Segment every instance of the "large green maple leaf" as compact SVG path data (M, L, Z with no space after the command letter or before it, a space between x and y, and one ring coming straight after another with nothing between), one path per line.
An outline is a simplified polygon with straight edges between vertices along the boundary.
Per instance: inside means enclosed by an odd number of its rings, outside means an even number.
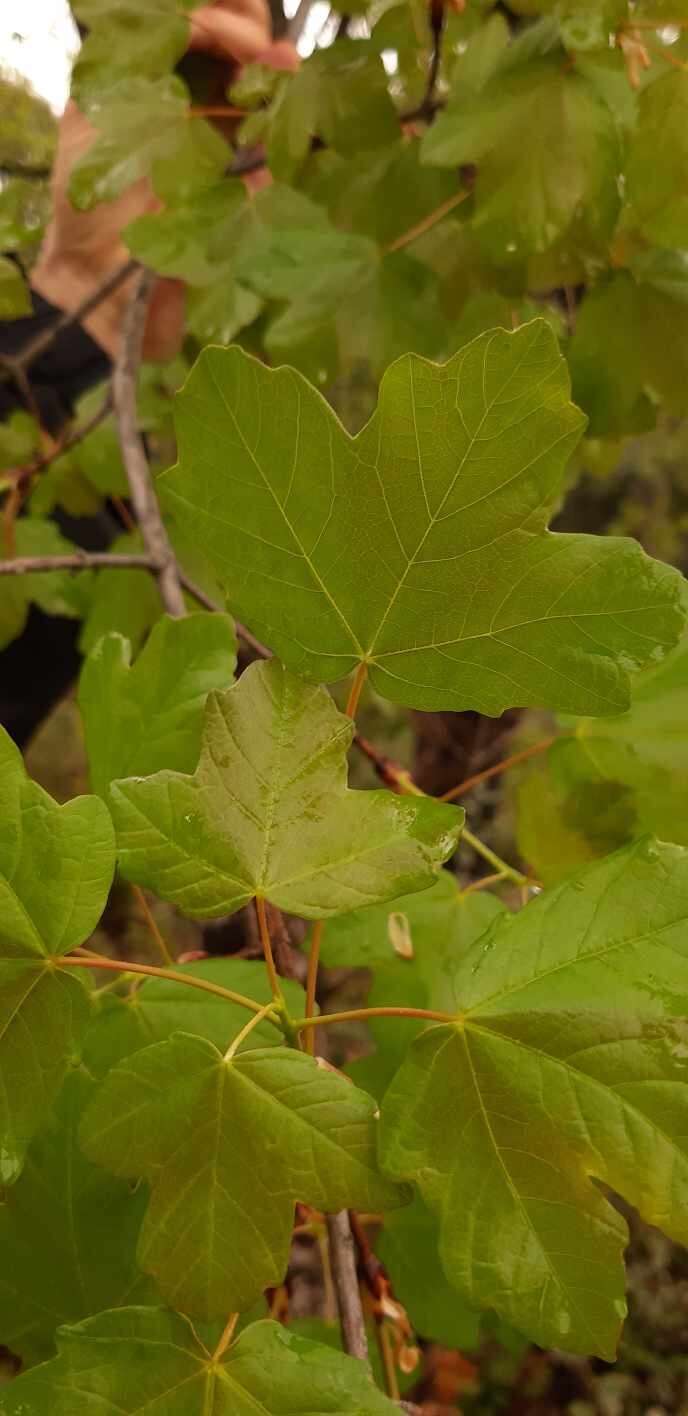
M303 684L274 661L251 666L230 690L208 696L201 760L193 776L164 771L145 779L125 779L112 785L110 797L117 833L120 864L125 874L192 916L211 917L232 912L257 896L307 918L325 917L431 885L441 864L455 848L464 813L428 799L398 797L386 791L352 792L346 786L346 753L354 734L351 720L338 712L326 690Z
M549 325L536 320L513 333L499 330L480 336L442 367L408 355L386 370L375 415L356 438L349 438L320 394L290 369L270 370L237 349L206 348L176 402L180 463L160 480L172 512L190 528L227 593L231 608L297 672L312 680L333 681L365 662L376 690L396 701L427 710L472 708L493 715L515 705L537 705L595 714L623 711L628 701L628 668L673 645L684 621L682 580L676 571L647 559L634 541L547 533L546 522L560 492L566 459L583 431L583 417L570 403L566 368Z
M314 1412L336 1416L395 1416L399 1409L374 1386L367 1365L323 1345L295 1335L286 1327L267 1321L253 1323L216 1361L202 1345L190 1324L178 1314L150 1308L135 1307L106 1313L60 1332L58 1357L2 1388L0 1416L72 1416L86 1410L94 1416L143 1416L156 1411L162 1416L286 1416L313 1416Z
M145 1189L133 1190L130 1185L87 1160L79 1144L78 1132L84 1108L97 1088L82 1069L69 1074L49 1122L33 1140L22 1176L5 1194L0 1210L0 1246L4 1258L0 1281L0 1341L27 1365L53 1355L56 1328L125 1303L144 1301L154 1287L136 1265L136 1242L146 1203Z
M558 1346L612 1358L625 1309L622 1256L628 1237L625 1224L594 1181L611 1187L679 1242L688 1242L688 1089L686 1079L688 853L677 847L644 841L584 870L478 940L454 979L463 1006L455 1024L430 1029L416 1039L382 1103L381 1150L384 1167L395 1178L414 1178L440 1222L440 1255L449 1280L474 1304L491 1307L542 1347Z
M0 1068L4 1082L0 1094L0 1181L8 1185L18 1176L28 1143L48 1113L76 1051L89 1011L88 993L80 980L54 965L53 958L67 954L86 939L96 925L104 907L114 871L115 855L111 822L104 804L96 797L77 797L62 807L26 776L21 756L9 737L0 729Z
M152 1195L139 1241L139 1260L144 1271L153 1274L170 1306L208 1320L249 1307L266 1287L281 1282L287 1268L296 1200L333 1212L348 1207L382 1211L404 1202L405 1192L383 1177L377 1168L375 1102L341 1075L321 1069L312 1057L288 1048L252 1049L228 1058L207 1041L178 1032L170 1041L152 1045L111 1070L84 1120L81 1139L88 1156L121 1176L149 1179Z

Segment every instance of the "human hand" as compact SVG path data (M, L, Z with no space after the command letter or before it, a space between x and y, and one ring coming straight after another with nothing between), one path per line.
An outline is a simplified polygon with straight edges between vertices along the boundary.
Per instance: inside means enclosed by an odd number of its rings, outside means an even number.
M160 206L147 180L137 182L113 202L101 204L90 212L77 212L67 196L72 167L95 140L95 130L73 102L69 103L60 124L57 153L52 175L53 212L31 280L32 288L63 310L74 311L95 288L129 258L120 234L137 217ZM299 61L290 41L273 41L267 0L218 0L191 13L189 49L211 54L232 64L259 61L280 69L293 69ZM160 279L153 289L144 343L144 357L161 360L172 357L178 347L183 327L184 287L180 281ZM122 318L132 285L130 281L124 282L80 321L97 343L114 359L118 348Z

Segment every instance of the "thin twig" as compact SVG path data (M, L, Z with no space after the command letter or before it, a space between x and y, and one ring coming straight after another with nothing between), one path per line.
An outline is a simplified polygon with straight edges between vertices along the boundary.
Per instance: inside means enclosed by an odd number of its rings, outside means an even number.
M43 472L61 457L66 455L88 437L104 420L112 410L112 395L109 387L105 398L93 415L64 438L56 443L50 453L36 458L18 469L17 482L23 485L32 482L35 476Z
M105 397L92 416L82 424L78 426L61 441L50 455L40 459L31 466L31 472L41 472L60 457L67 454L84 441L106 418L112 410L112 390L108 388Z
M248 1035L269 1015L271 1021L278 1022L274 1012L274 1001L272 998L258 1013L254 1014L230 1043L224 1055L225 1062L231 1061Z
M347 702L345 709L345 714L353 720L356 714L361 694L367 679L368 671L368 667L366 662L362 660L359 664L354 675Z
M63 330L84 319L140 267L137 261L130 259L118 267L96 286L74 309L59 316L55 322L29 342L24 347L10 362L23 369L29 367L55 340Z
M434 115L435 92L439 76L442 53L442 45L445 23L445 9L444 0L430 0L429 13L429 20L432 39L432 49L425 93L422 103L422 115L429 118Z
M77 552L69 554L37 557L18 557L6 560L0 560L0 575L20 575L30 573L48 573L56 571L78 571L92 569L138 569L151 572L154 568L147 554L115 554L104 552Z
M316 993L321 944L324 927L324 920L316 920L313 926L310 939L306 988L306 1016L311 1017L315 1014ZM306 1050L313 1054L315 1048L315 1029L308 1033L306 1041Z
M403 249L431 229L450 212L464 202L471 194L469 190L462 189L440 205L414 226L389 243L385 249L388 254Z
M344 1348L348 1354L364 1362L368 1363L368 1346L356 1265L356 1251L348 1211L344 1209L338 1213L326 1216L332 1274L336 1293Z
M294 1031L298 1032L315 1027L350 1021L363 1021L372 1017L417 1018L425 1021L449 1024L457 1022L456 1016L439 1010L431 1010L402 1006L384 1006L380 1006L359 1008L301 1018L293 1020Z
M63 955L52 960L53 965L66 968L79 967L97 968L118 972L125 976L134 973L178 982L214 994L248 1009L254 1013L262 1011L263 1005L236 992L202 978L167 968L121 960L114 960L83 950L78 958L73 955ZM269 1015L265 1016L280 1030L280 1024Z
M239 1317L239 1312L232 1313L227 1322L216 1347L212 1355L213 1361L218 1362L231 1342Z
M155 563L161 598L168 614L179 617L185 614L185 603L173 551L163 523L138 425L136 399L137 379L149 298L155 277L151 272L142 271L137 279L123 321L120 349L115 364L112 381L114 409L123 461L127 473L132 504L145 546L151 559Z
M528 885L536 883L506 862L484 842L476 836L464 825L461 835L461 842L471 848L489 864L493 867L495 872L510 880L517 885Z
M272 994L275 999L279 1000L281 996L279 981L275 966L269 929L267 921L266 903L263 898L255 897L255 907L262 948Z
M175 960L159 928L147 901L143 890L138 885L132 884L132 891L138 903L149 931L164 962L165 966L170 967L174 965Z
M442 796L440 800L450 802L469 792L477 786L521 763L548 750L557 740L556 736L550 736L529 747L506 758L490 767L467 778Z
M156 574L158 565L147 553L121 553L76 551L68 554L37 557L19 557L0 561L0 575L18 575L22 574L61 571L76 571L92 569L109 569L116 570L139 569ZM222 612L221 608L192 580L180 571L179 580L184 589L205 608L212 612ZM235 621L236 633L259 658L271 658L271 651L264 645L240 622Z
M183 587L198 603L211 612L221 613L222 609L196 582L192 580L180 569L179 574L180 581ZM247 647L253 650L257 657L268 659L272 657L272 651L260 641L240 622L235 621L236 635L243 640Z
M39 427L42 427L40 410L33 390L24 367L20 359L16 356L0 354L0 375L3 381L9 380L13 381L23 401L26 408L35 420Z

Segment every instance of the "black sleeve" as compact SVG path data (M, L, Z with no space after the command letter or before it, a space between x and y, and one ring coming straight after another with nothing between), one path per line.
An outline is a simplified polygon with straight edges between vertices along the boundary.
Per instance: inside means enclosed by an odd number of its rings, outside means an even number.
M106 354L78 323L65 326L50 345L26 370L35 400L40 411L42 424L54 435L71 416L78 397L90 387L106 379L110 370L110 362ZM0 355L17 355L28 343L58 322L64 312L33 291L33 314L19 319L0 323ZM10 376L0 383L0 421L15 409L24 406L24 400Z
M80 663L77 642L79 626L76 620L48 616L32 605L24 632L0 654L0 721L21 748L78 675ZM77 323L66 326L26 371L43 426L54 436L72 415L77 398L91 386L108 378L111 363L100 347ZM64 313L33 291L33 315L9 322L0 322L0 355L16 355L32 340L58 322ZM103 549L110 539L95 522L62 527L72 538L89 549ZM2 378L0 369L0 422L25 401L11 378Z

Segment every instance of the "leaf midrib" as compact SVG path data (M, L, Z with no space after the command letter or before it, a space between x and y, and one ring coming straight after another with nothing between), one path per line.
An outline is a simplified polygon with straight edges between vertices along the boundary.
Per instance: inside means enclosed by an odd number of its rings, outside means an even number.
M365 653L349 623L320 576L289 518L284 506L280 502L268 478L247 442L235 413L224 394L224 390L216 378L212 359L209 363L210 376L233 424L239 438L265 486L282 516L314 579L348 635L356 651L362 659ZM297 447L300 439L300 417L301 395L298 381L294 381L296 390L297 404L296 433L295 439Z
M519 371L539 336L539 330L513 369L489 402L485 395L485 380L489 353L494 342L499 337L496 330L486 342L483 358L483 394L485 402L484 412L474 433L470 435L467 445L458 467L419 541L401 576L378 625L372 636L368 651L369 657L374 654L375 646L403 587L410 571L415 565L424 545L440 519L441 513L453 491L474 448L486 420L506 387ZM415 414L415 400L412 395L412 409L415 438L418 446L418 433ZM413 360L409 359L411 385L413 389ZM457 404L460 375L460 370L457 376ZM424 490L424 484L421 472L421 480Z

